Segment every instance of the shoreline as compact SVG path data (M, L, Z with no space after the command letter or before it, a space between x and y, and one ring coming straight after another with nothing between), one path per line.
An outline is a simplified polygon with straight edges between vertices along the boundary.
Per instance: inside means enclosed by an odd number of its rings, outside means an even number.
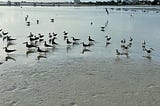
M105 7L106 6L107 8L112 10L115 9L127 11L130 9L134 11L139 10L143 10L144 12L149 11L155 11L160 12L160 8L159 5L85 5L81 4L83 5L79 4L81 5L72 4L68 4L54 5L35 5L37 6L31 5L18 5L20 6L14 5L9 5L11 6L7 5L1 5L0 3L0 7L21 7L19 8L28 7L103 7L101 6Z

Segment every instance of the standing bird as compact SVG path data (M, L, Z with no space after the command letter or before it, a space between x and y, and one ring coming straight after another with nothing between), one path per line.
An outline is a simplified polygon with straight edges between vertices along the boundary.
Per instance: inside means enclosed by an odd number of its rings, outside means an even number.
M131 36L129 40L131 43L133 40L133 38Z
M38 47L37 52L41 53L45 53L50 51L40 49L38 46L37 49Z
M107 14L109 14L109 12L107 8L105 8Z
M7 35L9 33L7 32L2 31L3 36L4 35Z
M39 20L35 21L38 23L36 24L39 24Z
M121 55L123 54L119 52L117 48L116 50L116 55Z
M51 20L50 18L51 22L55 22L54 21L53 17Z
M145 39L142 43L142 48L144 52L146 48L145 49L146 45Z
M52 40L51 38L52 45L57 45L59 44L55 42L55 39L58 39L55 37L54 36Z
M68 37L67 34L68 36L68 32L64 31L63 34L64 32L64 39L65 41Z
M92 25L93 25L93 22L89 23Z
M47 47L53 47L53 46L46 43L46 42L45 40L44 46Z
M36 47L36 45L30 44L27 42L22 43L27 45L26 46L27 48L31 48Z
M107 36L105 36L106 40L109 41L111 40L111 37Z
M74 42L76 42L80 40L80 39L72 37L71 37Z
M88 44L84 44L86 43L82 42L84 48L92 46L91 45L90 43Z
M92 42L96 41L92 39L91 36L88 36L88 41Z
M66 42L68 46L69 45L72 44L71 40L70 42L68 38Z
M145 47L145 51L149 54L153 51L151 50L155 50L153 48L147 49Z

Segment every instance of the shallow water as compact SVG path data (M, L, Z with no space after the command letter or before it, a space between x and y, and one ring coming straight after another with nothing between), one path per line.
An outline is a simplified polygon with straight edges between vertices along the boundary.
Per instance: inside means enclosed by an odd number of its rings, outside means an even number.
M14 45L9 46L9 49L16 49L16 52L9 55L9 59L6 59L7 55L3 49L6 45L6 41L0 38L0 60L3 64L0 65L0 106L52 106L105 106L156 106L160 105L160 90L159 92L160 84L160 53L159 47L160 33L159 29L160 23L159 19L160 17L160 13L156 13L156 11L143 12L142 10L137 9L137 11L126 11L115 9L113 10L109 9L109 16L105 12L105 7L21 7L0 7L0 26L4 31L9 33L17 41L13 41ZM36 52L38 50L34 49L35 53L26 54L27 50L23 42L28 41L27 35L31 32L37 36L39 32L45 35L44 39L48 42L48 33L54 32L58 34L56 40L59 44L54 48L48 49L50 53L42 54L44 56L39 59L40 54ZM82 45L67 46L63 38L63 31L68 32L69 40L73 36L81 39L80 42L88 42L88 38L89 34L95 40L94 45L88 48L90 51L82 53L83 49ZM124 37L128 42L130 35L133 39L133 45L128 51L130 57L122 56L116 56L115 50L118 49L122 51L120 42ZM150 59L145 57L149 55L143 51L141 45L144 40L146 41L146 48L154 48ZM104 38L107 34L112 37L110 45L106 46L106 39ZM24 19L27 14L29 15L28 21L32 22L30 26L26 26L26 23ZM104 26L108 20L108 24L104 31L101 31L100 27ZM54 23L50 22L51 17L55 19ZM40 19L40 23L36 24L36 19ZM43 43L39 46L44 49ZM93 25L89 24L93 21Z

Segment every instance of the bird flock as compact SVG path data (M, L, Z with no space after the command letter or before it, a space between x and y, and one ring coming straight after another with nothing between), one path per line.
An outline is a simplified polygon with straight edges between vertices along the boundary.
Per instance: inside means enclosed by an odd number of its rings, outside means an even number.
M46 54L51 50L56 49L58 45L61 45L55 40L58 39L58 34L54 32L49 32L48 35L48 39L43 38L47 36L41 33L37 33L39 34L37 35L31 32L30 31L28 36L26 36L27 41L25 41L21 44L24 44L27 49L26 54L27 56L32 53L38 53L37 59L39 60L42 58L47 58ZM88 42L81 41L81 39L74 37L69 37L67 31L63 31L63 38L64 42L66 42L67 49L69 49L72 47L70 46L78 45L82 45L83 47L83 49L81 53L83 54L86 52L92 51L89 48L94 45L95 45L97 41L90 35L88 37ZM15 61L16 60L9 55L17 51L15 50L17 49L9 49L13 44L14 46L14 42L16 42L16 39L11 36L8 32L2 29L0 29L0 38L2 38L2 42L6 42L6 46L4 47L3 48L7 55L7 56L4 61L13 60ZM132 39L131 35L127 41L126 38L122 38L120 41L120 49L117 48L114 53L118 56L124 56L128 57L129 55L129 49L131 49L133 42L133 37ZM150 59L151 57L151 55L150 55L154 49L152 48L148 48L146 45L146 41L143 41L142 44L142 51L146 52L147 54L147 56L146 57ZM107 35L103 38L106 39L106 46L110 45L112 37ZM24 19L26 23L27 26L31 26L31 22L28 20L29 16L30 15L26 15ZM101 28L100 26L100 31L102 31L104 32L109 23L107 19L107 21ZM48 20L52 23L56 22L55 21L55 19L53 18ZM109 10L106 8L105 7L106 14L109 15ZM37 19L35 24L39 24L41 20ZM90 22L91 27L94 23L95 22ZM0 64L3 64L5 62L0 62ZM113 10L113 8L109 8L112 10ZM127 11L127 9L124 10ZM43 47L43 48L40 47L44 46ZM145 12L147 11L142 11Z

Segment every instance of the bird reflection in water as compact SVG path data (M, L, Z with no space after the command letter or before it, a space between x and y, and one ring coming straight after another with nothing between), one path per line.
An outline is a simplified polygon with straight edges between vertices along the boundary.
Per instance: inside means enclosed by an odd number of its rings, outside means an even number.
M0 65L4 64L2 63L4 62L0 62Z
M16 61L16 59L8 55L8 56L5 57L5 61L11 60Z
M37 56L37 60L39 61L40 59L44 59L48 58L44 55L41 54Z
M26 52L26 54L27 58L29 54L37 53L35 52L37 51L30 49L29 48Z
M92 51L86 48L84 48L81 53L83 54L87 52L91 52Z
M150 60L152 59L151 55L147 55L149 56L141 56L145 58L146 58Z
M66 50L68 54L69 50L70 52L72 48L71 49L71 45L67 45Z
M5 47L8 47L16 44L10 41L8 43L7 41L7 46Z

